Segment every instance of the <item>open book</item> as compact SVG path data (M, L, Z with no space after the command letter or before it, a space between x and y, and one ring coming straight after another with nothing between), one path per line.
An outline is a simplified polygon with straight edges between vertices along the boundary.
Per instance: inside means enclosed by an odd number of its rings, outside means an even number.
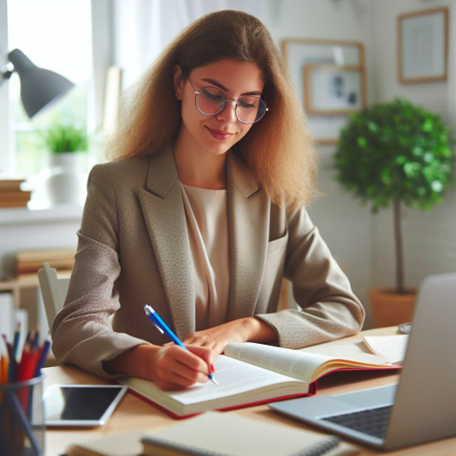
M383 356L368 353L361 341L355 342L334 341L316 346L295 350L253 343L229 343L225 348L224 355L219 355L216 361L216 372L214 376L219 384L219 387L211 382L204 384L198 383L184 390L178 391L163 391L151 381L135 378L121 379L117 381L129 387L132 393L149 402L175 418L184 418L209 410L225 410L316 394L316 380L333 371L352 369L398 369Z

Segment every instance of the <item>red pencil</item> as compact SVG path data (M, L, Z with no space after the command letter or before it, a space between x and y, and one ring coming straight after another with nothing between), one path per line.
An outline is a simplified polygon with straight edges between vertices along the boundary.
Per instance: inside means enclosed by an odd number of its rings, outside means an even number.
M18 366L16 381L20 382L28 380L27 376L29 369L30 362L32 354L31 351L31 346L30 342L27 342L24 347L21 358L21 360ZM26 413L27 409L27 402L28 394L27 386L18 390L17 393L18 398L25 413Z
M26 380L32 379L35 375L36 369L42 353L43 347L41 347L41 348L37 346L36 348L32 348L30 358L30 360L27 367L26 376Z

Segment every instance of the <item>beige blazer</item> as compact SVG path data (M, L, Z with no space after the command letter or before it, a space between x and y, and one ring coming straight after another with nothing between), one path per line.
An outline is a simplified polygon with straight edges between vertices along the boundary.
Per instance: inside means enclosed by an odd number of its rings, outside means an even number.
M195 305L192 263L183 199L176 169L172 144L157 153L115 161L95 166L89 174L87 199L85 204L74 267L64 307L56 317L52 327L53 351L60 362L74 364L103 378L113 378L103 368L102 363L139 344L150 343L161 345L169 341L155 329L145 315L143 305L150 304L182 340L195 330ZM227 157L227 192L230 252L230 286L227 321L255 315L276 330L280 347L296 348L350 335L360 330L364 319L364 309L352 291L348 280L332 256L304 208L289 212L272 203L266 193L259 187L235 152L229 150ZM276 311L283 277L292 281L294 298L302 309Z

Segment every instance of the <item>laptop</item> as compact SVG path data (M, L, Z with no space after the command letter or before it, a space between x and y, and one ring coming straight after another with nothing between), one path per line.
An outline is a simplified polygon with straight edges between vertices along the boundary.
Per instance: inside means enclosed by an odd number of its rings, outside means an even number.
M428 276L420 286L413 316L411 331L400 379L398 385L391 385L343 394L290 400L269 404L271 409L309 424L377 449L391 450L423 443L456 435L456 274Z

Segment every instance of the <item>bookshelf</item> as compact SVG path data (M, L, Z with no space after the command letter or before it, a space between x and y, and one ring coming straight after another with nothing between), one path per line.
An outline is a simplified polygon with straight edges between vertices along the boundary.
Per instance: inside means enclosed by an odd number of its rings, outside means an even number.
M39 282L37 274L25 274L13 279L0 281L0 292L11 292L13 296L13 301L16 308L23 308L27 310L29 317L29 328L33 329L36 325L38 321L38 314L37 310L38 304L37 294L39 287ZM51 350L44 366L49 367L58 365L58 364ZM69 278L71 274L71 271L58 271L58 278Z
M21 307L21 295L24 290L28 289L32 289L37 290L39 287L39 282L37 274L25 274L13 279L11 279L0 281L0 292L9 291L13 293L14 302L16 307ZM58 278L69 278L71 274L71 271L58 271Z

